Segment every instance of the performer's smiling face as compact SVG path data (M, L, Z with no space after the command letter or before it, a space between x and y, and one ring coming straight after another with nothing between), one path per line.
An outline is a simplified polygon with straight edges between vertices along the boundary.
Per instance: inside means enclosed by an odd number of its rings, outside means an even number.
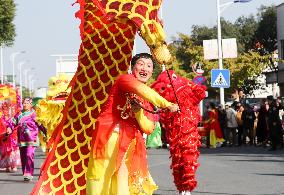
M133 67L132 72L137 79L141 82L146 83L151 77L153 73L153 61L151 59L145 58L142 58L138 59Z
M23 102L23 107L24 111L28 111L31 110L32 106L31 100L29 100L25 99Z

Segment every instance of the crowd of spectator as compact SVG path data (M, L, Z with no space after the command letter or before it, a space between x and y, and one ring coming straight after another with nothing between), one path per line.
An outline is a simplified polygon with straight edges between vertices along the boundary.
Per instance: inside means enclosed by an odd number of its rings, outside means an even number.
M284 120L282 100L281 98L275 98L272 96L268 96L259 103L259 106L250 104L249 103L242 90L235 90L232 94L233 101L225 103L225 108L222 104L217 107L212 101L208 106L203 117L203 126L208 132L208 143L207 145L213 148L218 147L227 147L247 145L252 145L265 147L269 147L270 152L284 148L283 139L283 122ZM217 142L212 142L214 135L217 139ZM221 131L222 137L220 137L220 129ZM211 114L213 113L218 113L217 115ZM210 125L214 123L214 126Z

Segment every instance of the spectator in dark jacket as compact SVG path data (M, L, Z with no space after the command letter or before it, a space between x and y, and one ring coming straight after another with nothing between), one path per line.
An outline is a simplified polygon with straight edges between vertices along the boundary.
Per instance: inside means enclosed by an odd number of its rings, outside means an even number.
M219 105L218 110L218 116L221 130L223 135L225 135L225 133L227 125L227 119L226 112L223 106L224 105Z
M269 106L267 100L265 99L263 99L259 110L257 125L256 133L258 145L261 145L266 146L266 145L268 138L268 128L267 119Z
M249 142L252 146L255 142L255 141L253 137L253 134L254 122L256 118L255 114L251 107L247 104L246 103L244 111L242 112L243 128L243 141L245 145L246 143L246 137L249 137Z
M276 102L276 100L272 100L269 107L268 114L268 124L270 136L271 144L270 152L276 150L279 145L283 148L283 131L281 121L279 115L279 110L284 108L283 107L279 102Z

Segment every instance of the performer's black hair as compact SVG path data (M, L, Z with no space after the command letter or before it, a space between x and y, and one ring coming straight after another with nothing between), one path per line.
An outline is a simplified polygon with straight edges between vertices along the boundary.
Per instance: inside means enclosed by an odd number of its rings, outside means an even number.
M24 97L22 100L22 102L27 101L25 100L32 102L32 98L30 97Z
M214 102L210 102L209 105L210 107L216 109L216 104Z
M138 59L139 60L141 58L151 59L153 63L153 69L155 69L156 62L152 55L148 53L138 53L140 54L136 54L135 57L134 55L131 61L131 68L132 70Z
M32 100L32 98L30 97L24 97L23 100Z

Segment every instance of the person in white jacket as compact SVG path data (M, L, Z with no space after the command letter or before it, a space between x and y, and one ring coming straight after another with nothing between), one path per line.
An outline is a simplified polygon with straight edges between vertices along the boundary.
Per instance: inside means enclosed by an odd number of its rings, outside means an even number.
M238 126L237 120L236 117L237 112L230 106L232 105L227 104L226 106L227 122L227 126L225 135L225 139L226 145L232 146L236 146L237 145L236 138L236 130Z

